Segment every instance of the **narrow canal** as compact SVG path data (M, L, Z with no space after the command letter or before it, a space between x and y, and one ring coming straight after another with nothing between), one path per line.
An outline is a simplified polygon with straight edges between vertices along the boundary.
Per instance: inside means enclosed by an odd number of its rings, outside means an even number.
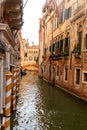
M19 96L17 104L16 112L13 114L11 126L11 130L87 130L87 103L70 95L56 87L54 87L49 84L48 84L41 79L37 78L39 77L33 73L29 72L26 76L22 77L20 88Z

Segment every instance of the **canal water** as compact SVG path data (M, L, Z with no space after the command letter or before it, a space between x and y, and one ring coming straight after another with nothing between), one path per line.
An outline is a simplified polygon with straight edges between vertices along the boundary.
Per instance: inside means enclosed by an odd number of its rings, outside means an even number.
M19 98L18 98L16 111L13 115L11 121L11 130L87 130L87 103L77 98L70 95L56 87L52 86L41 79L33 72L29 72L26 76L22 77L21 84L20 82L20 87Z

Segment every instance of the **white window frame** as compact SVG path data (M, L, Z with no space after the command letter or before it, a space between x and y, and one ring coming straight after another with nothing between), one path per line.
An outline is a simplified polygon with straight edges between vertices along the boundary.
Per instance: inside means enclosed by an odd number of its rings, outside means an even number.
M67 74L67 80L65 80L65 69L67 68L68 70L68 67L64 67L64 81L67 82L68 82L68 71Z
M87 73L87 71L83 71L82 74L82 83L83 83L87 84L86 80L85 82L84 79L84 73Z
M80 69L80 78L81 76L81 68L79 67L75 67L75 71L74 76L75 77L74 80L74 85L79 86L80 86L81 82L81 79L78 85L76 82L76 70L79 69Z

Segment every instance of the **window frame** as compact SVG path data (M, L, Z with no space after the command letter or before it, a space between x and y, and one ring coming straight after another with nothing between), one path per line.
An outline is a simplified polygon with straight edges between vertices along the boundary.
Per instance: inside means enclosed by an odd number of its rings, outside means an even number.
M69 71L68 66L67 66L65 67L64 68L64 81L67 82L68 82L68 71L69 73L68 69ZM66 78L66 67L67 69L67 81Z
M83 71L82 74L82 83L83 83L87 84L87 81L84 80L84 74L86 73L87 75L87 71Z
M56 76L59 76L60 74L60 68L58 64L56 67Z
M74 81L74 85L79 86L80 86L81 82L80 78L79 80L79 84L77 83L76 82L77 78L76 80L76 70L79 69L80 71L79 79L80 77L81 79L81 68L80 67L76 67L75 70L74 78L75 76Z
M84 50L87 50L87 33L83 34L85 35L84 42Z

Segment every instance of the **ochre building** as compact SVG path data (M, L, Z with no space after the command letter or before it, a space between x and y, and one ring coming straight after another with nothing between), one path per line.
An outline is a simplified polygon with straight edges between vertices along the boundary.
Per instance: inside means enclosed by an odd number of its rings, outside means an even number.
M33 41L31 46L28 39L26 40L27 39L22 39L21 46L21 65L23 69L33 70L37 70L38 69L38 65L39 51L39 46L34 44L34 43Z
M51 0L47 0L43 7L42 12L43 16L40 20L39 39L40 49L39 68L39 75L45 80L63 89L64 89L73 94L75 94L81 98L85 99L86 101L87 97L87 1L85 0Z
M28 49L28 64L37 64L38 63L39 51L39 46L34 44L34 41L31 46L29 44Z

